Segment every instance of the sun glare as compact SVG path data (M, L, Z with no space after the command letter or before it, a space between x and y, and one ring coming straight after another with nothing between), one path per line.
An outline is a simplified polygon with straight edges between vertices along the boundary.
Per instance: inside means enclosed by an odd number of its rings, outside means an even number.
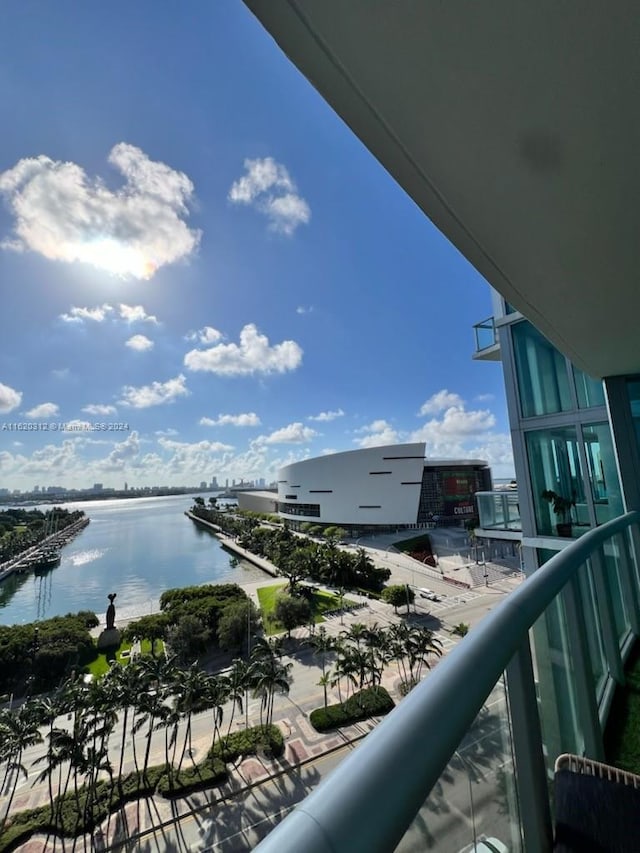
M156 265L139 250L122 244L111 238L102 238L73 247L74 259L87 263L116 275L125 277L130 276L140 279L150 279L156 270Z

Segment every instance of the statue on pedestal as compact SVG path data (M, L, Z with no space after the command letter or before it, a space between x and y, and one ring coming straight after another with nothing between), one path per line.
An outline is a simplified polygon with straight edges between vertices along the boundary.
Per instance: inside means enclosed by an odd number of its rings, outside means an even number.
M99 650L107 649L120 646L121 636L119 631L115 626L115 619L116 611L114 601L117 595L115 592L108 595L109 603L106 613L106 627L98 637L97 646Z
M112 593L108 595L108 597L110 603L107 609L106 614L106 629L110 630L114 629L115 625L115 612L116 614L115 606L113 602L117 595L116 593Z

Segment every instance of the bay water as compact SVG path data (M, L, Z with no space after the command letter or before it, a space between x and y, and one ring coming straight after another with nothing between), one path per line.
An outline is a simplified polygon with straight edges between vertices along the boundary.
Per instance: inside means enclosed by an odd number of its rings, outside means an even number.
M60 565L41 577L32 573L12 576L0 583L0 624L19 624L82 610L93 610L103 622L109 593L116 592L116 621L157 612L160 594L167 589L206 583L245 582L266 578L262 571L242 559L236 567L231 564L232 556L212 533L195 524L183 514L193 503L192 496L177 496L66 503L61 506L84 510L91 523L70 543L62 548Z

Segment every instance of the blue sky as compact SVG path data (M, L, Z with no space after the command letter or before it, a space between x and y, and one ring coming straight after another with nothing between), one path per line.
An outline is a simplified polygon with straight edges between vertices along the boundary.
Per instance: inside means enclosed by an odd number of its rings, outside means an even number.
M0 487L121 485L187 484L206 479L274 478L278 465L311 455L397 441L425 440L428 456L480 456L490 462L497 477L513 474L500 365L472 362L473 324L491 314L489 289L480 276L437 231L309 85L240 2L78 4L7 1L0 36L0 96L6 123L0 147L0 279L2 283L0 370ZM95 423L125 425L119 430L86 429ZM31 424L18 432L11 424Z

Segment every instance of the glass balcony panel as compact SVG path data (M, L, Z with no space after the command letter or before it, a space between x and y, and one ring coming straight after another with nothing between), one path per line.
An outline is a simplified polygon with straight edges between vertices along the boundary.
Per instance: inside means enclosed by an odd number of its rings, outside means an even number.
M494 322L494 318L491 317L479 323L474 325L474 329L476 342L476 351L478 352L493 346L497 343Z
M414 853L431 850L441 853L457 853L474 850L473 845L483 838L497 838L513 853L523 851L512 749L512 738L504 678L496 686L478 716L458 747L427 800L397 847L398 853Z
M582 754L584 747L584 737L579 715L573 662L568 635L565 609L562 601L558 596L532 628L535 643L534 660L534 671L539 700L539 711L548 770L551 775L556 757L564 752Z
M599 702L604 686L607 673L607 669L600 615L596 595L591 562L587 561L579 575L579 583L584 616L587 632L586 636L594 684Z
M605 573L611 594L617 636L620 644L624 641L631 627L630 617L621 582L621 571L623 571L621 548L622 543L616 535L615 537L604 542L602 549L602 554Z

